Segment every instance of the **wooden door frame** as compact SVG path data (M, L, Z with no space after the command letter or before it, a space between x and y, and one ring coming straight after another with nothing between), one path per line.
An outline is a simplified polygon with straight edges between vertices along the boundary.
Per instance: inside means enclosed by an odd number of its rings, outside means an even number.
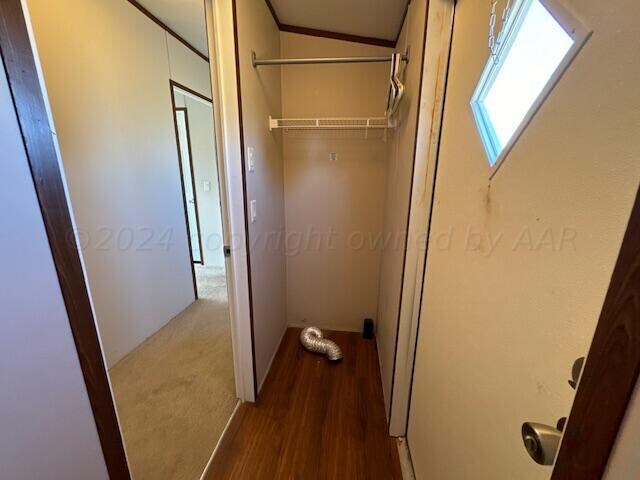
M88 292L77 244L72 234L73 225L45 99L21 0L0 0L0 49L28 160L67 311L83 375L109 475L112 480L127 480L131 478ZM640 372L640 192L638 192L591 346L551 480L578 479L582 480L599 479L605 470Z
M195 269L194 263L204 264L204 256L202 246L202 241L199 217L195 178L195 171L193 166L192 151L189 127L188 113L187 108L181 107L176 107L175 98L175 92L172 84L171 87L171 94L172 110L175 132L181 190L189 250L190 266L192 276L195 298L199 299ZM193 249L191 233L191 228L189 220L183 165L185 161L182 156L177 115L177 111L183 111L185 116L185 125L187 138L188 162L191 173L191 182L194 198L194 204L196 220L196 234L198 238L200 257L200 262L195 261L193 255Z
M600 480L604 474L640 373L640 188L636 195L627 227L578 387L551 480Z
M40 82L40 78L21 0L0 0L0 53L6 72L8 83L46 231L89 399L109 476L113 480L130 480L131 478L108 377L87 287L80 255L74 232L74 226L66 196L63 175L60 168L56 145L50 124L47 103Z
M185 120L185 125L187 141L187 148L189 156L188 162L191 175L191 181L194 197L194 205L196 220L197 237L199 244L200 261L194 260L192 254L192 263L204 265L204 255L202 245L202 238L200 221L198 203L198 197L196 187L195 174L195 170L193 162L193 156L189 120L188 109L185 107L176 107L174 110L174 120L177 129L177 121L176 112L184 112ZM180 150L178 153L181 168L182 170L184 160L181 155ZM184 189L184 179L181 174L181 181ZM180 149L180 139L178 135L178 146ZM186 196L182 195L185 202L186 202Z

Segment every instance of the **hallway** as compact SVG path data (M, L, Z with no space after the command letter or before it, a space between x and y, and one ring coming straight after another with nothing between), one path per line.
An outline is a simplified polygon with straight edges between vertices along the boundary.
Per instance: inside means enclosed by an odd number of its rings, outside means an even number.
M110 370L113 388L128 456L134 479L140 480L165 478L175 480L191 480L199 478L236 404L231 337L228 314L226 281L223 270L196 265L199 299Z
M375 341L363 340L359 334L344 332L326 332L326 336L336 341L343 351L344 357L340 363L329 363L326 358L305 351L298 341L300 329L289 328L286 332L257 403L241 405L233 420L205 477L209 480L238 479L271 480L275 478L288 479L398 479L402 478L395 439L388 436Z

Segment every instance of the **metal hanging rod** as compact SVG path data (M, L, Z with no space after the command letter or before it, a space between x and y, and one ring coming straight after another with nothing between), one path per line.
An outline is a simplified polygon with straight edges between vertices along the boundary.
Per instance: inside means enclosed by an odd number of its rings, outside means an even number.
M307 58L285 59L257 59L255 52L252 52L252 62L254 68L258 66L283 65L296 65L319 64L332 64L355 63L378 63L391 62L391 56L367 57L344 57L322 58ZM409 63L409 56L406 52L402 57L403 61Z

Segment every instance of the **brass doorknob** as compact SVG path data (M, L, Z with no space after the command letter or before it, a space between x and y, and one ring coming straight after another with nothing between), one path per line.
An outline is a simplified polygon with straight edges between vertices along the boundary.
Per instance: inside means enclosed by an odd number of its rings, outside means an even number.
M554 427L537 423L527 422L522 425L522 436L525 448L534 461L541 465L553 465L560 443L562 432Z

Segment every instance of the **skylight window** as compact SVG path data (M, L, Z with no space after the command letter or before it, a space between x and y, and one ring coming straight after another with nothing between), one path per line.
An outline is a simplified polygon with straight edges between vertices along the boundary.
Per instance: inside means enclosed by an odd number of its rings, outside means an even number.
M571 28L560 21L569 19L564 11L552 10L554 0L520 0L504 28L503 40L495 55L491 56L472 99L471 104L479 131L491 166L497 167L513 145L579 48L587 37L585 30L577 25Z

